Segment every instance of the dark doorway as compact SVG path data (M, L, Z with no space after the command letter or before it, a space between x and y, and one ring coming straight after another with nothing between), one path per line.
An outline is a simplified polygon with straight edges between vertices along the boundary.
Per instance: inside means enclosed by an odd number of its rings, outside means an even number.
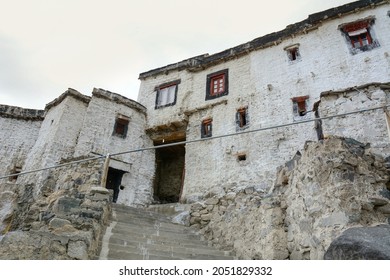
M112 189L114 193L113 196L113 202L116 203L118 198L123 174L127 173L126 172L112 168L110 167L108 171L106 184L106 188L108 189Z
M172 203L179 202L184 178L185 158L185 145L183 144L178 145L156 149L156 174L154 186L154 199L156 203Z

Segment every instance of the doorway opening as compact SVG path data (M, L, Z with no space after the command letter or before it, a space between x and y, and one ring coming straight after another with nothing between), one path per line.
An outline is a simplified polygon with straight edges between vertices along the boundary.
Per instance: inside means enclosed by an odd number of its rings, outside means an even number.
M185 164L185 145L183 144L178 145L156 149L156 173L154 185L154 199L155 203L165 204L168 203L174 203L179 202L182 190L184 180Z
M108 189L112 189L113 191L113 203L116 203L118 198L121 186L122 179L123 175L127 172L109 167L108 173L107 175L106 188Z

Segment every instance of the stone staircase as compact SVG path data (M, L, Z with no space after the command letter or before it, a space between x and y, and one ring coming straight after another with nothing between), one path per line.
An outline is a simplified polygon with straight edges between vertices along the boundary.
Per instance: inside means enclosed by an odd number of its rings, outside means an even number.
M169 216L153 211L113 204L113 217L111 223L107 228L101 244L101 252L98 259L105 260L156 260L173 259L178 260L182 259L205 260L217 260L234 259L230 251L221 251L209 246L207 242L202 240L202 236L198 234L192 229L185 226L172 223Z

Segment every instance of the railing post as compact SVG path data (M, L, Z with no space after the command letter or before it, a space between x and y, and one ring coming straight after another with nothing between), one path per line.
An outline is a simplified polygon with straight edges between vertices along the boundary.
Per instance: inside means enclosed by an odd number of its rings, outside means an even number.
M383 109L384 111L385 117L387 128L388 133L389 135L389 139L390 137L390 114L387 108L388 107L384 107Z
M110 161L110 154L108 153L105 159L104 165L103 167L103 171L101 179L101 187L104 188L106 187L106 184L108 173Z

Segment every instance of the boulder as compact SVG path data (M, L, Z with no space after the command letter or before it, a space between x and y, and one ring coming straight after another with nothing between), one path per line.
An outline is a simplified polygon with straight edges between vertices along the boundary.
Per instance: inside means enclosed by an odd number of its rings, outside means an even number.
M324 259L329 260L390 260L390 225L383 224L373 227L369 227L351 228L345 231L337 238L333 241L324 255Z

